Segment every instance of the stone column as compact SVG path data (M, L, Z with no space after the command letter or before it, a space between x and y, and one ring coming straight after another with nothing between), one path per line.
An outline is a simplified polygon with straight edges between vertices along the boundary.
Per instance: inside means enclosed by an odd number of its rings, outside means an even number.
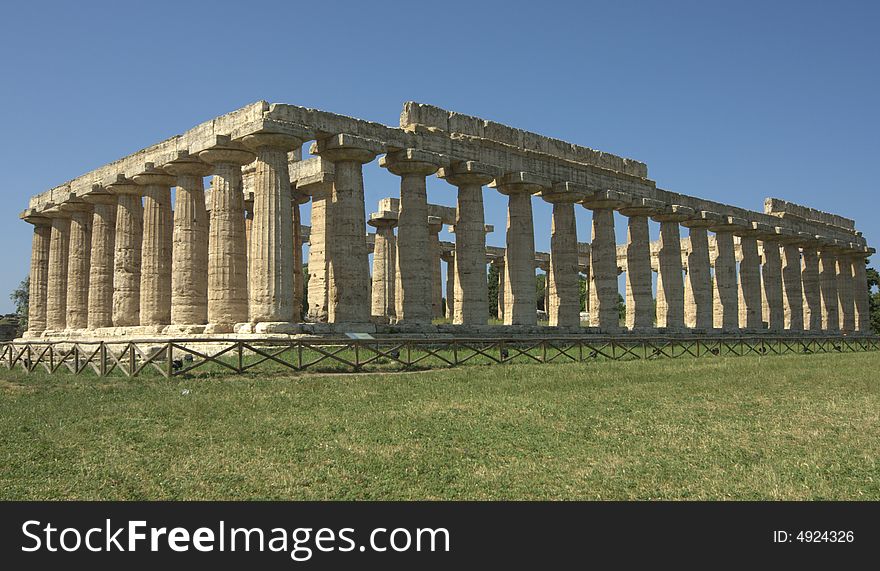
M838 255L837 284L839 303L839 310L840 330L846 333L852 333L855 329L855 315L853 281L853 262L848 250L844 250Z
M59 204L44 211L51 220L51 227L47 287L46 318L47 322L46 331L60 331L66 329L66 314L68 263L70 220L70 214L62 209Z
M739 273L738 303L739 307L739 324L740 328L754 331L762 328L761 269L761 262L758 252L756 235L751 228L747 227L736 232L740 237L740 246L742 257L740 262Z
M373 141L346 134L340 134L317 142L312 148L312 152L333 163L335 171L335 180L333 184L330 223L326 230L328 236L332 236L332 252L328 269L328 320L333 323L368 323L370 319L370 302L369 297L370 277L366 238L364 194L362 165L373 160L382 149Z
M537 325L535 254L531 195L550 185L549 181L545 181L529 173L516 172L506 174L491 183L499 192L508 196L508 209L505 262L504 325Z
M67 273L66 328L72 330L85 330L88 325L88 303L91 278L90 270L91 244L93 210L91 205L79 199L63 204L62 208L70 214L69 248Z
M855 330L860 333L867 334L871 333L870 307L867 287L866 264L866 258L877 251L873 248L864 248L853 258L853 281L855 313Z
M455 264L454 250L441 252L441 260L446 263L446 290L445 317L451 321L454 314L454 302L455 290L454 286Z
M126 327L140 325L140 299L141 257L143 222L142 187L120 175L108 188L117 195L113 289L113 307L112 314L114 327Z
M840 331L839 308L839 299L837 285L837 259L838 249L829 240L820 245L819 256L819 277L821 298L822 328L825 332L834 333Z
M380 166L401 177L397 237L398 235L397 253L400 276L400 289L397 293L397 319L399 323L429 324L439 308L434 299L434 283L433 256L426 256L425 252L432 251L429 232L426 222L428 215L426 187L426 177L436 172L439 168L437 155L414 149L406 149L383 156L379 162Z
M311 195L311 227L308 266L309 271L308 294L309 305L308 318L314 322L328 322L328 290L330 283L328 278L330 243L327 239L326 228L333 226L328 223L331 210L332 180L309 185L308 191Z
M294 321L299 322L303 319L303 307L304 284L303 269L302 246L303 244L300 205L309 202L310 196L295 189L295 185L292 185L292 211L293 227L292 231L294 244L293 251L293 264L294 284L293 297Z
M372 305L371 314L375 317L385 318L389 320L396 315L395 301L396 297L396 264L397 260L394 228L397 223L398 217L397 212L381 211L372 214L368 224L376 228L373 258L372 287Z
M37 337L46 330L46 320L49 261L52 223L50 218L31 208L22 214L21 218L34 226L32 241L32 253L30 271L30 280L28 310L28 328L25 337Z
M646 331L653 329L655 317L652 278L652 272L648 216L662 208L662 202L651 199L644 198L636 200L634 204L620 209L620 213L628 218L626 257L626 327L632 331Z
M245 240L246 244L245 253L246 259L250 243L254 214L253 208L254 204L253 192L249 193L243 193L244 198L243 205L244 203L245 223Z
M747 222L743 219L726 216L720 225L715 225L711 227L716 236L716 244L714 282L714 327L726 332L734 332L738 330L739 322L738 293L736 267L736 257L733 232L738 229L744 229Z
M657 315L657 327L673 331L683 330L685 325L684 310L685 299L681 241L679 223L693 217L694 209L679 205L668 205L660 212L651 217L660 224L660 248L658 252Z
M210 166L185 152L180 152L177 159L163 166L166 171L176 177L177 183L173 232L173 261L171 284L171 325L168 332L179 333L202 333L207 322L208 290L207 282L208 266L208 221L206 209L203 177L210 173Z
M782 269L783 318L785 329L794 332L800 332L804 330L804 313L803 286L801 278L801 258L800 249L794 236L785 240L783 244Z
M457 196L455 230L455 245L454 286L451 295L447 290L447 297L453 299L454 312L451 317L453 323L461 325L486 325L488 318L488 286L486 276L486 262L485 225L482 187L492 181L491 168L468 160L440 170L438 176L457 187Z
M171 323L171 279L172 257L172 232L173 222L170 187L174 185L176 179L163 170L156 168L153 163L147 163L143 172L132 177L133 181L142 187L141 191L144 197L144 213L141 264L140 303L140 325L160 328L158 332Z
M199 153L199 159L212 166L214 174L212 181L212 206L208 230L207 285L207 333L226 333L234 331L234 325L248 321L247 255L246 221L241 171L243 165L251 163L255 155L240 143L231 141L228 137L218 137L215 146Z
M823 329L822 320L822 309L819 270L818 242L811 235L809 241L805 243L802 250L803 258L802 275L804 306L804 318L807 329L812 332L819 332Z
M505 297L505 292L506 288L505 281L505 265L506 256L497 258L492 262L498 269L497 305L497 316L499 320L504 321Z
M690 248L687 255L687 265L688 269L685 286L685 326L701 330L713 330L713 285L707 228L720 223L723 217L718 213L707 211L700 211L692 218L681 222L683 226L689 227L689 236Z
M784 309L782 279L782 260L780 252L781 240L784 229L758 223L752 224L756 230L761 232L757 237L762 241L763 261L761 268L763 309L762 313L766 315L769 331L776 333L783 331L784 327Z
M88 296L88 317L87 328L91 330L113 326L114 264L117 205L117 196L99 187L94 187L91 192L84 196L85 200L93 205L92 231L90 270L90 284Z
M431 266L431 298L432 316L439 319L443 317L442 298L442 282L441 253L439 233L442 228L442 221L439 217L433 216L428 216L429 246Z
M613 191L606 191L598 193L581 203L592 212L592 239L590 273L590 326L599 328L604 332L617 332L619 328L618 306L617 261L616 242L614 226L614 208L626 207L631 202L628 197Z
M588 194L585 189L572 183L564 182L555 184L551 189L542 190L541 198L553 205L551 228L551 250L545 290L545 310L547 310L549 325L570 328L580 328L577 233L574 204L584 199Z

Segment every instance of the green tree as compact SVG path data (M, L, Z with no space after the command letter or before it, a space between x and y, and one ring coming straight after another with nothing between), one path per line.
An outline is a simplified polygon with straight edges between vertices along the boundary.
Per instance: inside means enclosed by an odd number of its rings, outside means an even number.
M307 317L309 308L308 291L308 285L310 276L308 269L308 264L303 264L302 269L303 290L302 301L302 315Z
M869 298L869 304L871 325L872 329L875 334L880 334L880 274L876 269L868 267L866 272L867 274L867 283Z
M498 318L498 300L499 278L500 278L498 266L494 264L490 264L488 274L487 272L488 295L488 306L489 317Z
M536 306L537 310L546 311L546 274L536 274Z
M9 296L14 305L16 313L19 319L19 329L21 333L27 329L29 305L29 277L26 277L13 292Z

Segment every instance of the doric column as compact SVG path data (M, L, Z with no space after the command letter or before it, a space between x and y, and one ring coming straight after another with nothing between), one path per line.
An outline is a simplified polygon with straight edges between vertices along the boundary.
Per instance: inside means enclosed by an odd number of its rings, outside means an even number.
M871 333L871 324L870 307L867 287L866 264L866 258L877 251L873 248L866 248L862 247L858 253L854 256L853 263L853 282L855 314L855 331L866 334Z
M592 211L592 237L589 298L590 302L590 326L599 328L604 332L615 332L619 330L618 304L618 272L616 242L614 226L614 209L624 207L631 204L630 198L614 191L602 191L581 202L584 206Z
M531 195L549 186L549 182L527 172L513 172L495 179L491 185L503 194L508 195L508 208L505 261L504 325L536 325L537 319L534 234L532 212Z
M403 149L380 158L379 165L401 177L398 217L398 268L400 272L400 290L396 292L398 309L397 322L427 324L437 315L433 297L433 256L425 256L426 252L433 251L430 243L429 230L426 224L428 213L426 187L426 177L439 169L438 157L432 153L413 149Z
M838 256L837 265L837 284L839 303L839 312L840 328L842 332L851 333L855 331L855 314L853 280L853 260L848 249L843 249Z
M784 299L782 281L782 274L781 241L786 237L792 238L795 232L779 227L773 227L759 223L753 223L754 229L759 232L758 238L762 241L763 263L761 267L761 274L763 309L762 313L766 316L769 330L777 333L783 331L785 320Z
M554 184L552 188L541 190L540 197L553 205L551 228L551 250L545 290L545 310L547 310L549 325L572 328L580 327L578 268L577 234L574 204L584 199L588 193L584 188L568 182Z
M46 327L47 331L59 331L66 328L66 312L67 290L70 214L60 207L60 204L43 211L51 220L51 228L47 286L46 318L47 322Z
M142 187L141 191L144 197L143 232L141 257L140 310L140 325L163 327L171 323L171 279L172 257L172 233L173 223L170 188L175 182L175 178L163 170L155 167L153 163L147 163L143 172L132 177L133 181Z
M439 233L442 228L442 222L441 218L434 216L429 216L427 220L428 221L429 241L429 247L431 266L431 300L432 314L433 318L443 318L442 297L442 280L441 253Z
M293 301L294 315L293 319L298 322L303 320L303 306L304 284L303 268L302 247L303 243L301 217L300 205L309 202L311 196L295 189L295 185L292 185L292 213L293 227L292 231L294 244L293 251L293 268L294 280Z
M488 295L486 274L485 225L482 187L492 181L491 168L476 162L468 161L455 164L439 171L438 176L457 187L457 195L455 229L455 245L454 286L452 292L447 291L447 297L453 300L454 313L450 317L454 324L469 325L486 325L488 318Z
M311 185L309 191L312 197L311 210L311 227L308 266L309 271L308 294L309 305L308 318L314 322L328 322L328 289L330 284L328 279L330 243L327 239L326 228L333 225L328 224L332 191L332 180Z
M61 208L70 214L69 247L67 275L66 328L73 330L82 330L88 327L88 302L91 279L90 271L91 243L93 209L91 204L78 199L67 202Z
M451 321L454 314L454 299L455 295L454 291L455 259L455 250L441 251L441 260L446 263L446 288L445 317Z
M694 217L684 221L680 224L689 228L689 236L690 248L687 255L687 274L685 286L685 323L687 327L703 330L713 330L713 282L711 270L708 235L708 228L721 222L722 218L720 214L709 211L700 211L695 213Z
M246 244L245 253L246 259L250 241L251 233L253 224L254 212L253 210L254 202L253 192L243 193L244 201L243 201L245 217L245 240Z
M803 284L801 278L801 259L800 248L798 244L799 237L795 234L790 237L784 238L782 244L782 266L781 271L782 277L783 313L784 329L794 332L802 332L804 328L804 317Z
M653 199L643 198L634 200L633 205L621 208L620 213L628 218L626 256L626 294L625 298L626 314L626 327L633 332L653 329L655 317L652 278L651 253L648 217L662 208L664 203Z
M113 288L113 326L118 327L137 326L140 322L140 297L141 257L143 222L142 188L120 174L114 183L108 186L109 190L117 195L117 204Z
M747 222L748 226L735 232L740 238L741 259L739 268L738 297L739 328L750 330L758 330L762 328L762 323L761 260L758 253L756 234L755 230L751 227L751 223Z
M218 137L215 146L199 153L198 158L213 167L212 190L212 206L208 231L207 308L208 333L232 332L235 324L248 321L247 258L246 223L241 171L242 166L253 161L255 155L240 143L231 141L228 137Z
M819 243L813 235L798 235L805 239L802 251L802 276L804 307L804 317L805 327L812 332L819 332L823 329L821 296L818 247Z
M819 277L821 298L822 328L825 332L833 333L840 331L839 308L839 299L837 285L837 255L839 250L835 245L833 240L826 240L820 244L819 255Z
M346 134L342 134L320 140L312 146L312 153L334 163L335 175L332 191L331 213L328 226L325 230L332 245L328 262L328 320L333 323L366 323L370 321L369 283L370 279L366 238L364 193L362 165L373 160L382 148L373 141Z
M371 314L375 317L393 318L396 314L395 302L396 296L396 241L394 233L394 229L398 219L398 212L381 211L372 214L368 224L376 228L373 258L372 287L372 305Z
M685 299L680 232L680 223L694 216L694 209L679 205L668 205L651 217L660 224L660 247L658 255L657 310L657 327L673 331L683 329L685 325L684 310Z
M32 249L28 309L28 324L27 337L37 337L46 329L46 311L48 284L48 273L50 253L51 232L52 226L50 218L33 209L29 209L22 213L21 218L34 226L32 241Z
M733 234L736 229L746 229L746 220L730 216L725 216L721 223L710 227L715 233L716 242L714 282L714 327L719 328L726 332L736 332L739 326L738 292L736 266L736 255Z
M203 177L211 172L210 166L196 157L180 151L176 160L163 166L166 171L176 177L176 185L173 232L173 263L171 283L171 323L173 331L190 332L201 332L207 323L208 223L205 201Z
M96 185L92 191L84 196L84 200L93 205L89 279L87 328L91 330L113 326L114 264L117 206L117 196Z
M503 322L504 320L505 298L505 292L506 288L505 281L505 265L506 255L494 259L491 263L498 268L497 305L496 311L497 313L497 318Z

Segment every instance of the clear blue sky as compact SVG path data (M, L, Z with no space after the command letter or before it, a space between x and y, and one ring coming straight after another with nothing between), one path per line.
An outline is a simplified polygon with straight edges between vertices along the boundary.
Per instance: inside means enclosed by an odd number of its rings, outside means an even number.
M776 196L854 218L872 246L880 243L875 172L880 152L879 2L479 2L155 2L6 2L0 27L2 61L0 183L6 206L0 229L3 268L0 278L0 312L12 311L7 295L28 272L32 227L17 219L29 196L221 114L259 99L309 106L395 125L404 100L430 103L647 162L650 176L663 188L761 210L764 196ZM398 193L397 179L374 164L365 167L367 209L374 209L377 199ZM497 226L488 243L504 245L505 203L493 190L486 190L487 222ZM535 199L536 247L549 249L550 207ZM429 182L429 201L454 205L453 187L436 180ZM580 240L589 241L589 211L578 210ZM624 227L618 226L618 242L625 240Z

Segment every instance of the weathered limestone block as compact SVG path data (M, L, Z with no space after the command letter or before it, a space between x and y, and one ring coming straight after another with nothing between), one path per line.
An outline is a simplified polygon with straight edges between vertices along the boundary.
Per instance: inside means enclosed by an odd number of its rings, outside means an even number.
M463 325L486 325L488 318L488 294L486 274L485 225L482 187L493 180L488 167L474 162L463 162L441 170L437 175L458 188L455 218L455 244L454 285L452 292L447 291L447 297L452 299L454 311L451 317L454 324Z
M141 262L140 309L140 326L168 326L171 321L171 294L172 238L173 220L170 187L174 185L176 179L163 170L157 168L151 163L147 163L143 172L131 178L141 187L144 198L144 220Z
M823 330L822 310L819 265L819 259L816 242L811 241L803 247L802 272L803 295L804 301L804 318L806 327L809 331L816 332Z
M427 221L428 216L426 182L426 177L439 169L438 157L430 153L409 148L383 156L379 162L380 166L401 177L397 238L397 266L400 273L400 289L395 292L397 298L396 319L403 324L428 324L437 313L433 292L434 271L433 267L434 257L424 255L430 250L433 254Z
M100 187L96 187L83 198L93 205L92 232L90 270L90 282L88 302L88 319L87 328L91 330L113 326L114 266L117 205L117 196Z
M32 210L27 210L22 214L21 218L34 226L33 230L28 313L28 324L27 337L33 337L40 335L46 328L46 309L48 286L48 275L52 224L51 219Z
M626 327L633 332L653 329L655 316L652 282L651 256L648 217L662 207L662 203L648 199L641 199L632 205L620 209L621 214L628 217L626 255L626 293L625 297L626 313Z
M782 274L784 325L785 329L794 332L804 331L804 314L803 285L801 279L801 260L800 249L796 242L787 241L783 243Z
M573 328L580 326L580 305L577 233L574 204L584 199L588 193L585 189L570 183L559 183L541 192L541 197L553 205L551 228L551 250L545 288L545 308L548 314L549 325Z
M373 256L372 289L371 293L372 299L371 314L375 317L393 318L396 314L395 302L396 298L396 239L394 233L394 228L397 222L397 213L389 212L377 212L372 215L368 223L376 228L375 241Z
M855 331L855 315L853 281L853 260L846 252L842 252L838 257L837 280L837 284L839 303L839 311L840 327L841 331L849 333Z
M69 244L70 220L70 214L55 206L44 213L51 218L51 232L48 271L47 300L46 308L47 320L46 330L59 331L66 328L66 312Z
M615 332L619 330L618 303L618 286L617 281L618 271L616 245L614 226L614 208L620 208L629 205L631 201L622 194L611 191L599 192L581 203L592 212L592 241L590 265L590 284L589 301L590 325L599 328L604 332Z
M531 195L549 186L549 182L526 173L519 172L506 174L491 183L500 192L508 196L508 207L504 286L504 325L537 325L537 306L535 280L535 253Z
M208 241L207 332L232 332L236 323L246 322L248 318L247 253L246 223L241 171L243 165L251 163L256 156L239 143L234 143L227 138L218 138L216 146L199 153L198 158L212 166L214 173L212 184L213 189Z
M441 251L439 237L439 233L442 228L442 221L439 217L429 216L428 219L429 241L429 253L431 265L431 305L433 318L443 318L442 295L442 282Z
M173 263L171 294L171 324L176 328L207 325L208 287L208 227L203 178L212 171L210 166L196 157L181 152L177 160L164 166L165 170L177 178L173 235ZM193 333L197 330L187 329Z
M678 205L669 205L651 217L660 224L660 248L658 252L657 310L656 312L657 326L671 330L682 330L685 325L684 305L685 301L680 230L680 223L694 216L693 209Z
M69 248L67 276L66 329L86 329L88 324L88 302L90 283L90 269L92 222L92 207L89 203L78 201L65 203L63 209L70 214Z
M709 211L700 211L695 213L694 217L681 222L683 226L689 227L689 248L687 256L687 277L685 285L685 322L688 327L704 330L709 330L713 328L713 283L711 268L708 228L716 224L722 220L722 215Z
M107 188L117 196L113 290L113 327L137 326L140 322L140 290L143 219L142 189L132 181L121 176Z
M839 311L839 300L837 284L837 257L838 249L833 246L821 245L819 253L819 280L821 299L822 329L827 332L832 333L840 330Z
M332 237L332 246L328 263L328 320L332 323L368 323L370 319L370 309L369 290L370 286L369 263L366 244L365 210L362 165L373 160L382 149L376 142L346 134L342 134L317 141L312 148L312 152L333 163L335 172L329 221L333 225L325 230L327 235ZM401 242L398 238L398 251Z
M293 272L293 260L292 209L288 160L288 152L302 146L302 139L288 134L274 133L259 133L245 136L241 142L256 154L254 182L254 216L248 248L249 321L256 327L256 323L292 323L294 317L293 300L294 279Z
M739 288L738 292L739 316L739 326L744 329L755 330L762 328L761 274L760 269L761 262L758 254L757 241L753 234L740 235L740 246L742 254L739 270ZM750 232L746 230L743 234Z

